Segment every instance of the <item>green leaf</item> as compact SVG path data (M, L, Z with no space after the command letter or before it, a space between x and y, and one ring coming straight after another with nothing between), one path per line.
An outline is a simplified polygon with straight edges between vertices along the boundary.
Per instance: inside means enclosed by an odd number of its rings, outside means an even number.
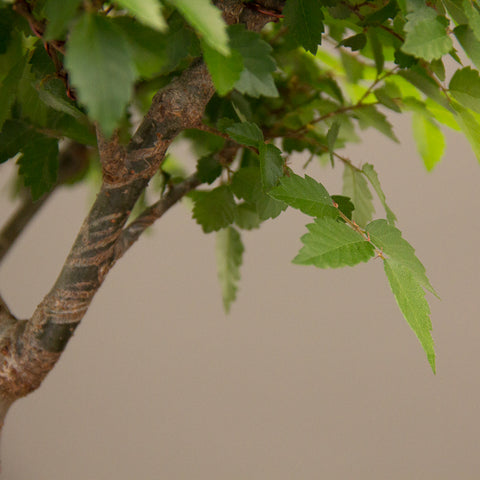
M282 11L285 16L285 25L299 44L303 46L305 50L310 51L314 56L317 52L318 46L321 42L322 34L324 30L322 9L320 3L316 0L289 0Z
M26 61L26 57L21 57L17 62L12 65L12 67L3 80L0 81L0 129L1 129L5 121L10 115L11 108L15 100L17 88L25 67Z
M376 192L386 212L387 220L389 224L394 225L397 219L397 218L393 212L389 207L386 202L386 198L379 181L378 176L372 164L365 164L362 169L363 172Z
M338 45L338 46L342 46L351 48L352 51L356 51L360 50L365 47L365 46L367 42L367 38L365 34L364 33L360 33L342 40Z
M91 119L98 122L106 135L111 135L118 124L124 113L131 96L136 76L135 68L128 44L119 30L112 25L107 18L88 14L84 14L71 32L67 46L67 51L65 59L66 67L70 73L71 83L78 91L79 100L86 106Z
M405 25L406 37L402 49L404 52L429 61L439 58L448 53L453 47L453 43L447 32L448 21L445 17L437 15L436 11L432 8L424 6L407 15L407 22Z
M199 179L202 183L206 183L211 184L221 175L222 171L222 166L214 156L208 155L199 159L197 163L197 175Z
M480 124L475 117L472 112L467 109L461 105L455 102L453 106L455 110L458 114L456 118L458 124L465 135L470 144L473 151L478 161L480 162Z
M414 138L419 152L428 171L431 171L442 158L445 150L445 139L441 130L432 119L420 113L414 112L412 118L412 129Z
M260 227L261 220L254 205L244 202L237 205L235 212L235 224L240 228L244 230L250 230L255 229Z
M371 47L374 58L375 64L377 71L378 76L382 73L384 67L385 57L384 59L383 47L378 37L377 32L375 28L370 28L367 33L368 33L368 37Z
M54 139L43 136L39 136L34 141L30 141L22 147L22 155L17 162L19 166L19 174L23 177L25 186L30 187L33 200L37 199L50 190L55 183L57 178L58 166L58 141Z
M205 42L212 48L224 55L228 55L230 51L228 44L228 37L226 29L226 25L222 18L220 10L212 5L209 0L169 0L169 3L176 7L200 35Z
M364 174L346 164L344 169L343 182L343 194L351 198L355 208L351 218L360 226L364 227L372 218L375 209L372 200L372 196L366 180Z
M160 10L160 6L158 0L116 0L116 3L127 10L141 22L146 25L154 29L161 31L166 30L167 26Z
M293 263L304 265L312 265L322 268L337 268L345 266L352 266L361 262L365 262L374 256L374 248L372 244L365 240L361 234L353 230L346 224L331 218L316 218L314 223L307 225L309 232L301 237L301 240L304 245L296 257L294 258Z
M237 123L225 129L225 132L235 141L241 144L258 148L263 144L263 134L259 127L254 123L246 122L241 123Z
M397 104L393 98L389 95L388 90L384 87L383 87L373 91L374 94L379 102L386 107L396 112L397 113L401 113L401 109Z
M478 72L470 67L465 67L465 68L457 70L451 79L449 86L450 92L454 98L464 106L480 113L480 76Z
M405 318L418 338L427 355L428 360L434 373L435 373L435 358L434 345L431 333L432 327L430 319L430 309L425 297L425 293L415 277L412 271L403 265L391 259L386 259L384 263L385 272L396 300Z
M454 33L457 39L465 52L475 65L478 68L480 68L480 42L471 29L466 25L459 25L454 29Z
M400 143L394 132L391 123L387 119L385 115L377 110L374 106L368 106L356 110L355 115L358 119L360 128L363 129L370 127L372 127L376 129L397 143Z
M346 196L340 195L332 195L331 197L334 202L338 205L338 209L349 219L352 220L352 216L353 212L355 209L355 207L350 198Z
M221 186L209 191L195 191L190 194L195 203L193 210L193 217L197 223L201 225L204 232L207 233L225 228L233 223L235 214L235 202L231 190L226 186Z
M370 236L371 240L377 248L381 249L383 255L387 255L389 258L409 269L413 274L420 285L438 297L429 280L426 275L425 267L416 256L414 248L402 237L400 230L393 226L388 224L386 220L380 219L374 221L367 225L366 229Z
M226 313L228 313L232 302L236 299L238 282L240 278L240 267L242 263L244 248L240 235L232 226L219 231L216 235L216 247L217 269L219 281L221 288L224 308Z
M278 91L274 83L272 75L276 68L276 64L270 53L273 49L269 44L262 40L258 33L245 30L244 25L234 25L229 28L231 48L237 51L242 55L244 67L239 80L235 83L235 88L242 93L255 97L263 96L272 97L278 97Z
M14 157L28 141L32 134L32 130L25 125L24 123L17 120L6 120L0 133L0 164Z
M338 217L338 211L333 205L332 199L323 185L307 175L303 178L295 174L288 175L280 178L280 185L271 190L268 194L272 197L283 202L292 207L300 210L304 213L313 217L324 217L326 216L334 218Z
M283 170L284 164L283 158L281 156L281 152L278 148L271 144L261 144L259 149L260 167L263 189L267 191L276 186L280 178L284 174Z
M335 121L331 126L328 131L327 134L327 144L329 152L331 163L333 167L334 161L334 157L333 155L335 147L336 140L337 140L340 128L340 123L339 121Z
M235 50L231 50L230 55L228 56L223 55L211 47L205 42L201 41L204 60L207 65L216 89L220 96L226 95L234 86L239 79L244 67L242 54Z
M462 6L463 6L466 16L468 19L468 23L474 34L480 41L480 13L478 3L477 1L476 5L473 0L463 0Z
M45 81L40 83L37 88L39 97L44 103L55 110L65 113L77 119L85 119L85 114L77 108L73 102L67 97L64 84L61 80L54 78L50 78Z
M52 40L61 38L68 28L69 24L74 17L81 2L81 0L46 0L44 8L45 15L48 20L47 27L45 33L45 40Z

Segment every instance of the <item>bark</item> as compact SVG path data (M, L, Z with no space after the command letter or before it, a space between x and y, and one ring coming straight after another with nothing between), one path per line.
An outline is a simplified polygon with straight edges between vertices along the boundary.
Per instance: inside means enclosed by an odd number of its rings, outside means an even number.
M135 203L160 165L171 142L183 129L194 128L200 124L206 106L215 91L207 68L199 58L166 87L157 93L148 112L127 146L121 145L116 137L107 140L98 133L98 143L103 172L103 183L95 201L82 226L55 284L28 320L16 320L2 300L0 304L0 421L12 402L36 389L55 364L86 312L95 294L115 262L149 225L160 216L188 191L196 187L200 182L194 176L173 188L160 200L130 225L124 228ZM268 22L277 20L284 0L266 0L244 5L240 0L216 0L216 4L221 8L228 24L243 22L249 29L258 31Z

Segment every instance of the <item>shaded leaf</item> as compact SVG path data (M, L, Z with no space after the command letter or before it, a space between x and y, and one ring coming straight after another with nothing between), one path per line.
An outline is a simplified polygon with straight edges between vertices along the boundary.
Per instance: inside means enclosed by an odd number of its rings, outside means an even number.
M258 126L254 123L246 122L241 123L237 123L226 128L225 131L233 140L244 145L251 146L259 148L260 144L263 144L263 136L262 132Z
M480 76L478 72L470 67L465 67L465 68L457 70L451 79L449 85L450 92L456 100L466 107L480 113Z
M271 144L261 144L259 149L260 167L263 188L265 192L277 185L279 180L283 175L284 160L281 156L281 151L275 146Z
M372 218L375 209L372 200L372 195L368 186L367 182L363 173L356 170L348 165L345 165L343 177L343 194L350 197L355 207L352 218L359 226L364 227Z
M73 19L82 0L46 0L44 8L45 15L48 20L47 27L45 31L45 40L52 40L61 38L68 28L69 24Z
M211 184L221 175L222 171L222 166L215 157L210 155L208 156L202 157L198 160L197 165L197 175L200 181L206 183Z

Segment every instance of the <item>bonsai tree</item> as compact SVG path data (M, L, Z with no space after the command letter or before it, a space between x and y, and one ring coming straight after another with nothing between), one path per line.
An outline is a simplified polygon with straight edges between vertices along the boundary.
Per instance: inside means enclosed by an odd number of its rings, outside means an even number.
M157 219L186 196L192 205L192 216L206 234L216 235L218 273L224 306L227 313L236 296L244 250L241 234L281 215L289 207L312 217L293 263L334 269L380 258L399 309L419 340L435 373L435 357L430 312L425 293L437 295L389 205L374 165L341 154L347 144L361 141L363 129L373 128L397 142L389 113L411 114L416 145L427 170L432 170L443 156L445 145L439 124L462 130L480 160L480 11L476 2L461 0L344 0L213 0L119 0L113 3L73 0L0 0L0 162L16 162L19 176L12 180L21 204L0 230L0 260L8 253L23 230L55 189L66 183L100 181L95 199L55 283L29 319L17 319L0 295L0 416L3 420L11 404L38 388L60 357L102 283L116 262ZM307 173L312 162L342 166L343 192L334 192ZM172 143L189 142L198 160L192 173L169 152ZM447 79L444 64L446 57L455 63L455 73ZM374 219L374 194L384 207L384 214ZM295 152L308 152L309 158L305 165L295 163Z

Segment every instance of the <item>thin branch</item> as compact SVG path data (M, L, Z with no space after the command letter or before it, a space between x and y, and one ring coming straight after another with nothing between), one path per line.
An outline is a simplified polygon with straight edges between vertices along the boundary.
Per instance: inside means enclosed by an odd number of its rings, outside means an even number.
M201 184L201 182L195 174L170 188L164 196L158 201L146 209L131 223L125 227L116 244L115 249L115 261L119 259L133 244L139 238L142 233L188 193Z

